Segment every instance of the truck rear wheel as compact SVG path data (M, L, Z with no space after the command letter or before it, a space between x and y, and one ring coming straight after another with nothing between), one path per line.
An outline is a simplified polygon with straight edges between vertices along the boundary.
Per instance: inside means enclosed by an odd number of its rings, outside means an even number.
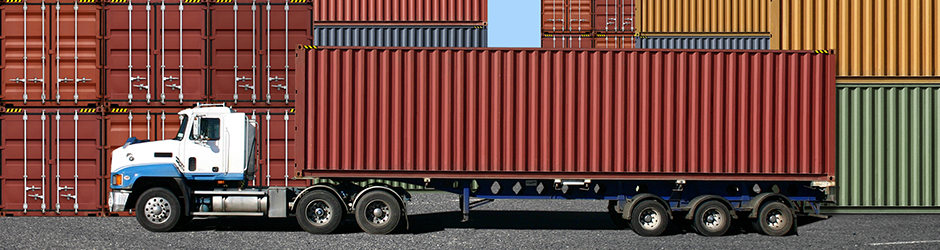
M639 235L644 236L657 236L663 233L669 224L670 219L664 206L658 202L653 200L646 200L639 203L633 208L630 223L632 230Z
M760 233L771 236L781 236L787 234L793 225L794 221L792 210L786 205L777 201L772 202L769 202L762 205L759 210L757 219L754 221L756 230Z
M362 196L356 205L355 217L358 224L363 231L372 234L387 234L393 231L398 225L402 215L401 207L396 198L387 192L374 190L367 193Z
M165 188L156 187L158 188L152 188L144 192L137 201L136 208L136 217L140 225L149 231L158 232L164 232L169 231L175 227L180 220L181 216L181 211L179 202L176 196L172 192Z
M730 213L728 209L725 205L718 201L713 201L704 202L705 203L697 207L694 216L693 226L698 233L704 236L720 236L725 234L730 227L731 221Z
M319 190L315 190L303 196L299 201L297 209L295 214L299 225L306 231L313 234L328 234L335 230L341 222L344 210L337 197L327 191Z

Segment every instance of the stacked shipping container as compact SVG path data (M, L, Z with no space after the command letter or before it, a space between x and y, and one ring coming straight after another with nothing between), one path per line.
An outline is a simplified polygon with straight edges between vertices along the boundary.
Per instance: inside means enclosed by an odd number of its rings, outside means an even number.
M313 3L305 0L167 0L55 1L28 0L1 3L0 72L4 80L0 87L0 180L0 214L38 216L100 215L106 209L107 173L112 150L123 145L130 136L146 141L174 138L181 123L177 112L200 102L223 102L257 120L258 171L249 185L280 186L303 186L308 181L292 179L294 170L294 70L294 50L298 44L382 46L486 47L486 1L428 1L406 4L395 1L378 1L359 6L359 2L338 1Z
M634 35L636 22L634 0L543 0L541 7L542 48L634 48Z

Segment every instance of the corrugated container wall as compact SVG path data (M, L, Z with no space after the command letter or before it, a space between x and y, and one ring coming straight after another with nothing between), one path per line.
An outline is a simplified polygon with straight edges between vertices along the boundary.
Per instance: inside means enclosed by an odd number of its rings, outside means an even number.
M594 40L594 48L615 49L634 49L637 37L634 36L634 34L596 34Z
M207 99L206 87L207 53L207 14L205 4L180 0L172 0L163 2L143 0L130 0L126 2L114 2L106 4L104 8L106 26L104 31L105 47L105 69L107 76L105 96L107 101L113 104L128 105L186 105Z
M940 38L940 24L936 17L940 12L940 2L932 1L887 1L883 0L863 1L800 1L782 0L780 10L780 49L822 49L829 48L838 49L839 62L838 73L841 82L857 83L861 81L868 81L872 83L883 83L886 79L874 79L870 77L893 77L898 82L940 83ZM897 77L908 77L903 79Z
M252 186L307 186L311 184L306 180L294 180L295 152L295 133L296 121L293 108L270 109L266 108L236 108L236 112L245 113L249 118L257 121L256 144L258 155L255 180L250 182Z
M846 208L859 207L875 208L908 207L940 207L940 131L940 88L933 86L854 85L838 87L838 148L837 169L839 190L837 206Z
M49 216L96 216L101 214L104 204L102 173L102 142L101 113L93 108L6 108L0 115L0 150L0 163L2 194L0 198L3 213L10 215Z
M541 39L541 48L593 48L593 37L589 34L544 34Z
M319 46L358 46L381 47L487 47L487 26L481 26L327 26L319 25L314 28L313 44Z
M0 84L0 103L33 106L59 105L83 106L97 103L100 99L101 74L99 56L99 13L97 4L76 3L77 1L64 1L52 3L35 0L27 0L25 4L17 3L0 4L0 17L2 17L2 37L0 47L0 56L2 56L2 84Z
M594 0L594 8L593 12L594 18L593 22L595 31L607 33L632 33L636 31L636 25L637 21L635 17L635 11L634 0Z
M592 21L593 21L591 0L542 0L542 32L557 33L590 33L593 29Z
M302 52L297 64L305 63L306 75L295 85L299 88L297 140L308 142L298 146L298 161L307 176L338 177L523 178L758 180L832 180L835 169L835 56L807 52L655 51L610 50L470 49L432 50L331 48Z
M723 0L701 1L673 1L651 0L637 0L638 30L641 34L651 33L682 33L693 32L724 33L756 33L760 32L767 33L771 32L772 27L771 18L775 0ZM804 1L815 5L818 1ZM816 5L815 9L826 10L822 7Z
M666 36L662 37L658 36L643 36L637 38L637 48L652 49L696 49L719 50L764 50L769 49L770 36Z
M224 102L237 105L260 105L272 107L286 107L293 106L294 94L290 91L295 69L293 55L296 45L301 44L309 45L313 34L311 18L313 6L306 2L290 3L286 0L276 0L267 2L221 3L209 4L209 49L211 56L208 63L210 71L209 85L210 99L214 102Z
M379 25L383 24L394 25L486 25L487 19L487 0L386 0L360 1L337 0L314 1L313 17L314 25Z

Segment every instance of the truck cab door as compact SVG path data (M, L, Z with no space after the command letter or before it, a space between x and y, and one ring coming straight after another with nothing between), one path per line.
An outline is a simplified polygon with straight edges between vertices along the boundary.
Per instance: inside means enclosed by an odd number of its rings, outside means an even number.
M217 117L195 116L193 122L189 136L182 139L181 148L182 162L186 167L183 172L187 178L197 180L214 180L220 175L226 172L226 161L224 158L225 148L221 146L222 140L222 117Z

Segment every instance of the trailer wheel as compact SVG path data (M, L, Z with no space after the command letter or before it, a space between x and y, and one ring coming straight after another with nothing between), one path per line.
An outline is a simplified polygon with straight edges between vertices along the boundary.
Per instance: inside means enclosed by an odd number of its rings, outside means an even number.
M172 230L180 220L181 216L181 207L177 198L172 192L165 188L158 187L152 188L144 192L137 201L136 208L136 217L140 225L149 231L158 232L164 232Z
M295 214L299 225L306 231L313 234L328 234L335 230L339 225L342 219L344 212L342 206L337 197L330 193L322 190L315 190L303 196L299 201L297 209Z
M763 204L760 208L757 219L754 222L755 229L760 233L771 236L781 236L787 233L790 229L794 222L792 210L783 203L776 201Z
M718 201L712 200L699 205L694 214L693 226L698 233L704 236L720 236L725 234L730 227L731 221L730 213L728 209L725 205Z
M669 224L669 216L664 206L663 205L653 200L645 200L636 205L632 211L631 222L631 227L636 234L643 236L657 236L663 233Z
M399 223L402 214L401 207L396 198L387 192L381 191L370 191L362 196L356 205L355 217L358 224L362 230L370 234L387 234L393 231Z

